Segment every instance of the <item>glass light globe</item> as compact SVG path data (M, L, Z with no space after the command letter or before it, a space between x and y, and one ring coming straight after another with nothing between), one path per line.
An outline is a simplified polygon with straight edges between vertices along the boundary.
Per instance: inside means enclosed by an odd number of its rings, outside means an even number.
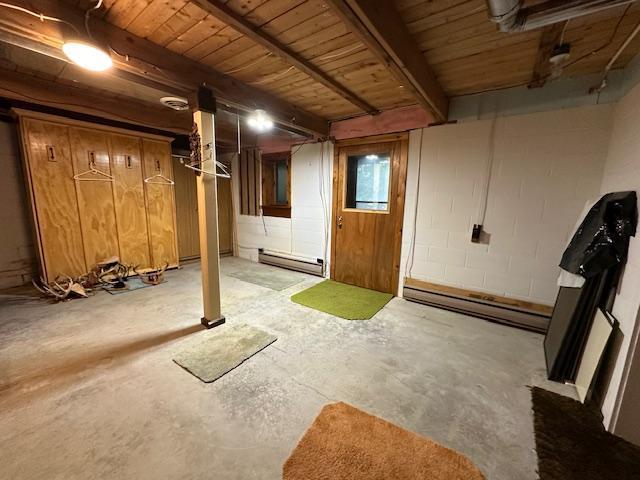
M85 69L98 72L107 70L114 64L107 52L94 45L74 40L64 43L62 49L66 56L74 63Z

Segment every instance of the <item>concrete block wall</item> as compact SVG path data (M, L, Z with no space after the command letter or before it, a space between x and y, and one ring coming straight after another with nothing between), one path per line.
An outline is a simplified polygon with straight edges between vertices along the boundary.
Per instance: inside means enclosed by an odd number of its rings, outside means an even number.
M617 359L609 384L609 388L603 404L604 425L640 445L640 424L630 425L625 423L625 418L618 418L618 411L624 397L634 396L640 399L640 384L628 382L631 366L635 363L635 368L639 369L640 352L638 346L640 324L637 320L640 308L640 231L631 239L628 258L612 313L618 321L622 339ZM610 146L604 169L604 173L600 190L602 194L614 191L639 190L640 182L640 136L637 131L640 120L640 83L619 101L615 108ZM634 378L640 378L640 373L636 372ZM637 402L634 409L638 409ZM632 362L635 355L636 361Z
M299 145L292 148L291 174L291 219L240 215L238 210L239 200L239 183L234 181L234 203L236 207L238 250L241 257L257 261L259 248L265 249L307 259L325 258L325 238L328 239L326 253L328 264L330 235L325 235L331 213L331 198L333 146L330 142ZM321 185L325 185L321 196Z
M412 131L410 135L409 157L401 268L401 279L408 266L412 278L546 304L553 305L557 292L558 263L578 217L586 202L599 195L601 178L609 142L613 105L598 105L500 118L490 120L470 121ZM488 161L493 148L493 159L487 196L487 205L484 227L489 240L479 244L470 242L472 225L479 221L481 201L484 195ZM419 163L421 159L413 261L410 257Z
M0 247L0 289L18 286L29 282L37 270L37 264L33 241L31 214L27 201L27 196L21 162L16 125L0 118L0 174L0 203L4 208L0 209L0 224L2 228Z

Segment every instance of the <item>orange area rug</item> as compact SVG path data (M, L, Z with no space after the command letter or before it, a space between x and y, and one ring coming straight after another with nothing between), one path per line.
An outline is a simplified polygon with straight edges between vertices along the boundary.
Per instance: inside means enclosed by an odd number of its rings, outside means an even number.
M401 428L380 418L373 416L344 403L334 403L324 407L283 466L283 480L402 480L417 479L440 480L484 480L483 475L468 458L431 440Z

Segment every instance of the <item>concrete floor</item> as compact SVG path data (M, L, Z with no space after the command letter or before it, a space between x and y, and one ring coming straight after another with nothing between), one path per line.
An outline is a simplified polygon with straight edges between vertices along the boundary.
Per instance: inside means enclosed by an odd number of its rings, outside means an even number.
M307 275L302 283L278 292L223 275L225 270L266 267L230 257L223 260L222 292L226 327L245 321L277 335L279 340L213 384L204 384L172 362L172 356L185 343L220 330L203 331L200 326L201 300L198 264L169 273L163 285L114 296L102 291L92 298L55 304L23 297L0 296L0 479L139 479L280 479L281 466L324 404L342 400L468 455L490 480L537 479L528 385L537 385L567 393L565 387L545 381L542 336L393 298L371 321L347 321L291 303L288 296L321 280Z

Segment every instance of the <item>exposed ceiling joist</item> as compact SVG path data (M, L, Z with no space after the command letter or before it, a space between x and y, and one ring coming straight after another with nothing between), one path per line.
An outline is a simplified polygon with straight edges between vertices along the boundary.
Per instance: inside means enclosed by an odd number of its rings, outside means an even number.
M190 112L177 112L136 102L121 102L114 98L103 95L99 92L95 92L80 88L69 86L11 70L0 69L0 96L11 99L27 102L89 115L97 116L111 120L133 124L176 133L188 134L191 130L192 121Z
M561 22L544 27L541 34L539 46L533 73L529 88L538 88L543 86L549 78L551 73L551 66L550 59L555 46L561 42L562 37L562 33L565 27L566 22Z
M194 90L203 83L213 90L219 103L244 111L250 111L256 108L261 108L269 112L278 123L295 131L324 136L328 134L328 123L325 119L261 90L238 81L224 74L137 36L97 18L92 17L90 23L93 37L107 45L117 53L113 55L115 67L140 77L150 79L164 85ZM42 22L36 18L13 10L3 9L0 19L0 30L31 39L35 39L50 46L59 47L63 42L65 35L73 35L73 31L62 23ZM79 30L83 29L85 12L64 2L49 0L11 0L13 4L51 16L59 18L76 26Z
M393 3L387 0L329 0L337 15L347 24L349 28L377 57L402 84L413 91L417 100L431 112L438 121L446 121L448 112L448 100L426 60Z
M377 108L373 106L304 58L257 26L247 20L228 6L218 0L191 0L205 11L217 18L286 61L350 102L370 114L375 114L379 112Z
M3 30L0 24L0 41L47 57L70 63L70 61L64 54L60 48L42 43L35 39L22 36ZM190 93L193 89L174 85L169 86L156 81L151 78L133 74L124 70L112 69L101 74L106 76L120 78L120 79L162 91L166 91L169 94L183 97Z

